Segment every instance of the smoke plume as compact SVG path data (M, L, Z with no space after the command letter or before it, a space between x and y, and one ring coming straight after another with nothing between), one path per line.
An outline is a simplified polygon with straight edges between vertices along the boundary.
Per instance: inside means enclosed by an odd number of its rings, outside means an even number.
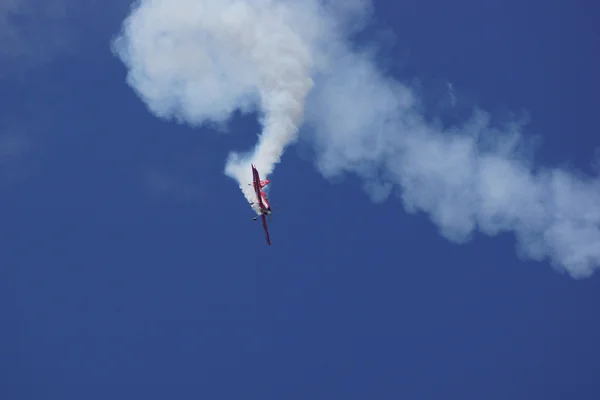
M263 128L255 148L247 154L230 154L224 172L235 179L251 202L249 163L256 164L263 178L268 177L288 146L296 141L303 123L302 136L314 145L317 167L326 178L346 173L355 173L365 181L364 187L375 201L385 200L392 192L398 195L408 212L425 212L437 225L442 235L455 242L466 242L476 230L492 236L504 232L514 232L521 255L540 261L546 259L575 278L589 277L600 264L600 179L555 168L534 167L523 151L524 144L520 125L515 123L501 129L491 126L489 114L479 110L463 125L450 128L426 120L417 94L408 86L385 75L376 65L371 53L355 51L347 37L360 27L371 8L367 0L336 2L321 0L143 0L136 2L112 48L129 69L128 82L155 115L161 118L181 120L193 125L226 121L235 110L259 111Z

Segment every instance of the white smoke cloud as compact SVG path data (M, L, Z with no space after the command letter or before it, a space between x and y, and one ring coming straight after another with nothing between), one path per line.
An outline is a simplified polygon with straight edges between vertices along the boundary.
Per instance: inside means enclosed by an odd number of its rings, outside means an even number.
M144 100L152 112L162 118L172 118L194 124L226 121L236 109L247 110L260 109L263 127L255 152L245 155L231 154L226 166L226 173L237 180L250 202L254 194L247 184L251 181L250 163L255 163L262 176L266 178L280 160L286 147L296 140L303 117L305 97L313 85L312 73L331 64L323 45L337 42L335 26L343 26L352 30L368 5L364 0L354 0L324 8L318 1L286 2L267 0L246 1L224 0L143 0L138 2L129 18L125 21L122 34L113 42L113 49L129 68L128 82ZM338 16L339 20L329 17L325 10Z
M251 180L249 163L255 163L264 177L271 173L287 147L298 139L299 129L304 122L303 137L315 145L318 169L327 177L353 172L364 179L365 188L375 201L384 200L393 190L400 197L407 212L426 212L446 238L463 243L477 230L490 235L512 231L517 236L520 254L536 260L547 260L576 278L589 277L600 264L600 180L559 169L534 168L524 155L520 124L513 124L501 130L491 126L488 113L477 110L463 126L448 128L425 120L417 93L408 86L384 75L374 62L372 53L353 51L347 36L361 27L370 9L369 1L334 2L313 0L141 0L136 5L112 47L129 69L128 81L154 114L162 118L172 118L194 124L226 121L234 110L260 110L263 128L255 151L245 155L232 154L226 164L226 173L237 180L250 202L253 196L248 184Z

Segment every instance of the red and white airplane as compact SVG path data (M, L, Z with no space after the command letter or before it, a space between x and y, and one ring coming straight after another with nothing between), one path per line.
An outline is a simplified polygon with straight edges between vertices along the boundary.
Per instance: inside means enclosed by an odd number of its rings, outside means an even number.
M266 195L262 188L269 184L271 180L261 180L258 172L254 164L252 164L253 182L252 186L254 187L255 192L257 200L257 204L259 207L260 216L262 220L262 224L265 232L267 244L271 246L270 238L267 226L266 219L265 215L271 215L272 211ZM252 219L257 220L258 216L257 216Z

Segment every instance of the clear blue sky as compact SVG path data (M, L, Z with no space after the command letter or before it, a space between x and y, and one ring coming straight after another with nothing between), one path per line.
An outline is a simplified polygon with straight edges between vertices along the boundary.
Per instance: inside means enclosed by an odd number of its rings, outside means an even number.
M130 9L111 0L74 6L75 0L48 0L47 7L28 0L13 1L22 8L0 7L0 39L7 43L0 56L0 398L8 400L183 399L383 399L596 400L600 398L600 275L577 281L546 263L519 259L512 233L491 237L478 235L462 246L447 240L424 214L408 214L395 197L375 205L352 174L337 183L322 178L302 143L289 149L274 174L270 194L274 212L270 227L273 247L265 246L263 233L234 181L222 173L228 151L253 147L259 127L254 115L233 118L227 134L157 119L126 83L126 67L110 52L110 43ZM526 111L531 121L524 132L542 139L534 160L542 166L565 166L590 175L598 141L600 6L591 1L375 0L375 22L360 39L382 40L384 49L380 61L397 80L418 81L431 113L449 81L465 108L476 106L498 115ZM63 3L68 5L65 16L56 10Z

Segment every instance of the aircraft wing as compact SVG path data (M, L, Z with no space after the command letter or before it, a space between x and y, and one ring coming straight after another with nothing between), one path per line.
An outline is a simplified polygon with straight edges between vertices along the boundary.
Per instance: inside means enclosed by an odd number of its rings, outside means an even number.
M262 209L266 208L265 207L262 201L262 197L260 191L260 177L258 172L254 165L252 165L253 180L253 184L258 203L261 208Z
M263 203L261 193L260 177L258 172L254 165L252 165L253 180L253 184L257 201L262 211L266 207ZM265 232L266 241L269 246L271 245L270 237L267 225L265 213L261 213L261 217L263 228Z
M262 220L262 224L265 231L266 239L268 245L270 246L271 244L270 238L267 226L266 218L264 214L261 215Z

